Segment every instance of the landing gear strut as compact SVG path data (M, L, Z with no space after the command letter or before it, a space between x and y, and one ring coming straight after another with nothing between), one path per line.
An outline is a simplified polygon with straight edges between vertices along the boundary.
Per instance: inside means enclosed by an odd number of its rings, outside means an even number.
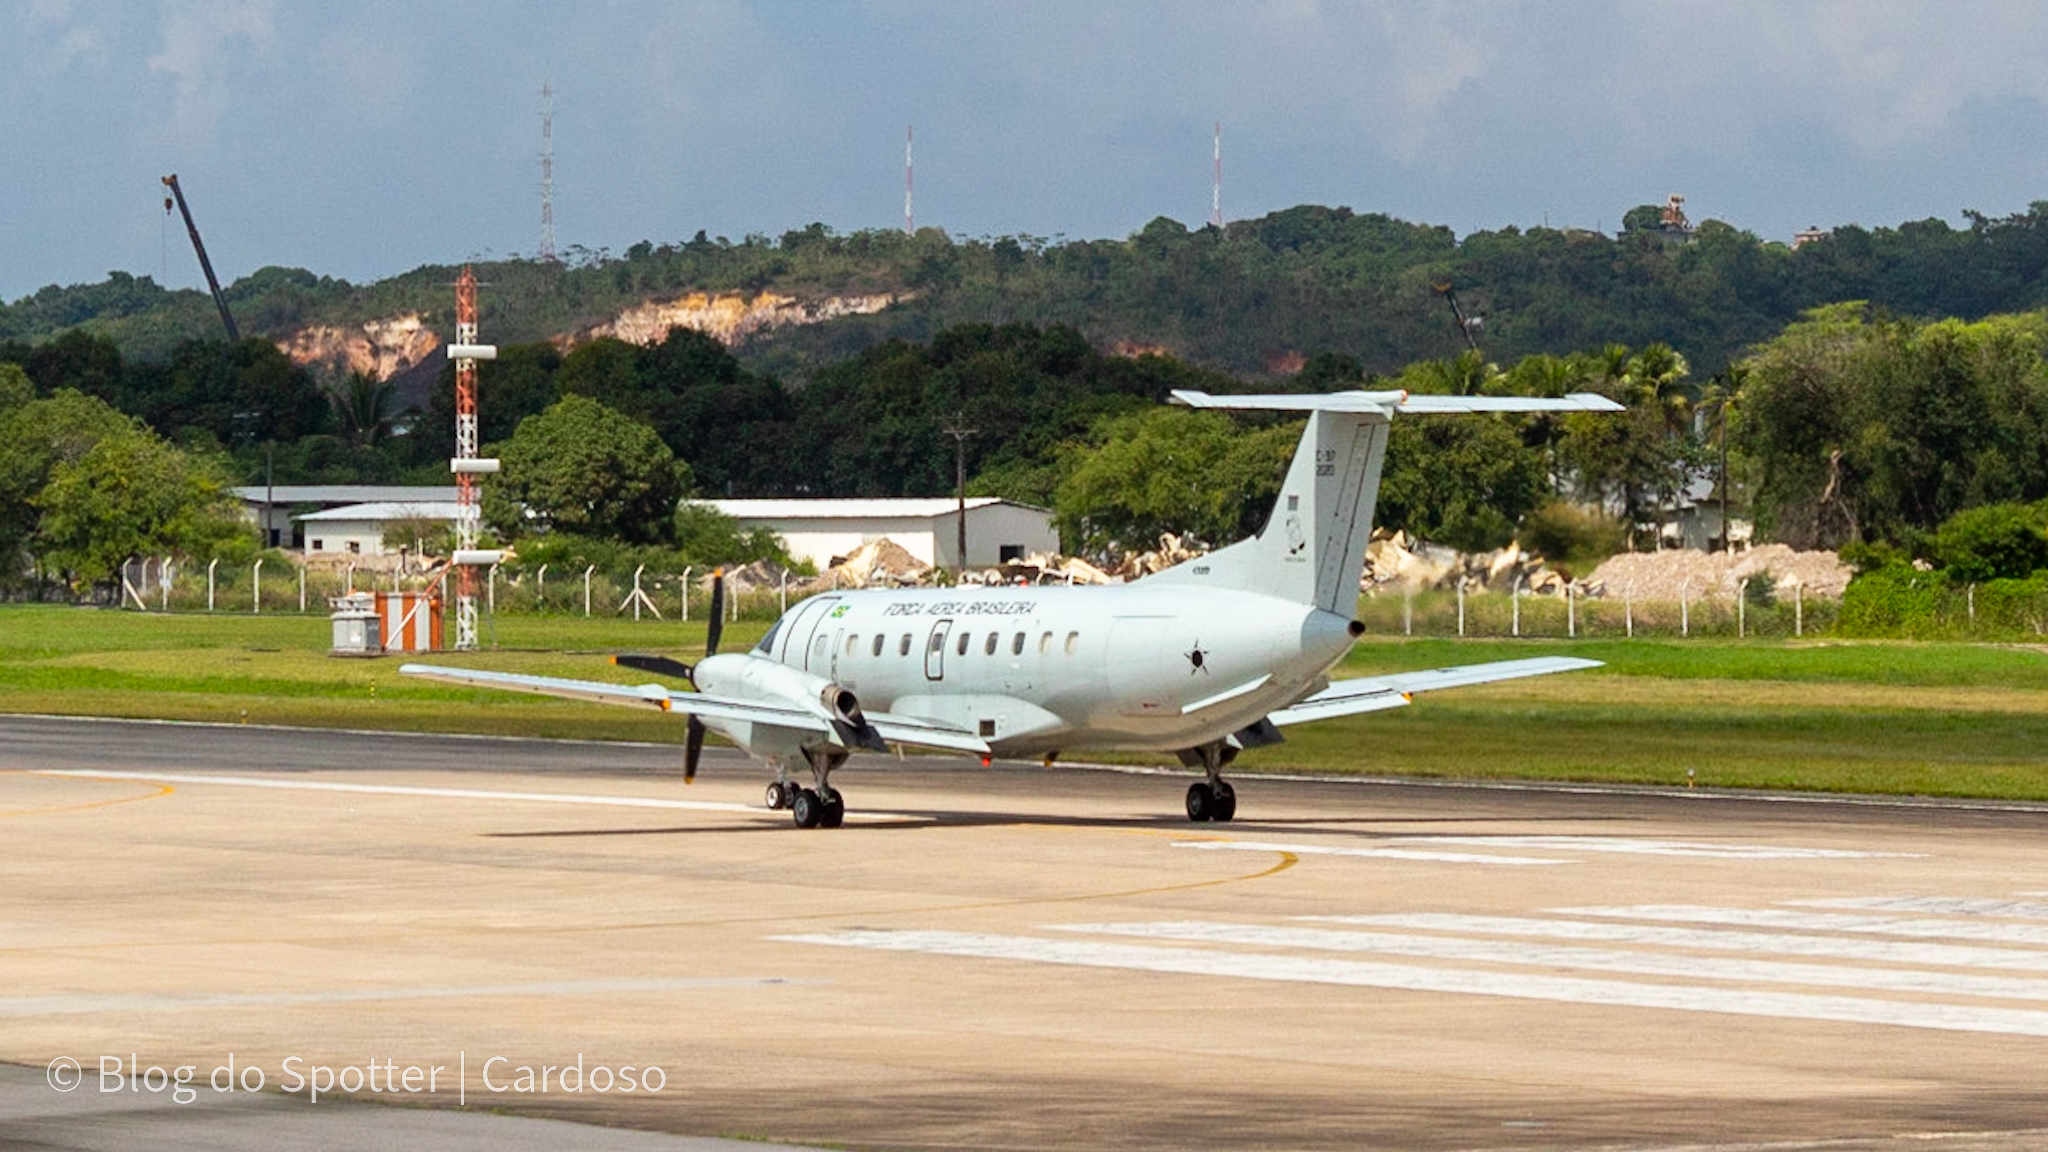
M1186 810L1189 820L1196 822L1227 822L1235 818L1236 804L1234 789L1221 776L1222 768L1234 759L1237 749L1220 740L1180 753L1182 760L1190 766L1198 764L1205 769L1207 779L1190 786L1186 796Z
M781 780L769 786L770 808L785 806L791 810L796 825L801 828L835 828L842 825L845 814L845 806L841 794L829 785L829 774L848 759L847 753L820 750L806 752L813 771L815 788L799 788L792 782ZM783 802L780 806L776 802L778 792Z

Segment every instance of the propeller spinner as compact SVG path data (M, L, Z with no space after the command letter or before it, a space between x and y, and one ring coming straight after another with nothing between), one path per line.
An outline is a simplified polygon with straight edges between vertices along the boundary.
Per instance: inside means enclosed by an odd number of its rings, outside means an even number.
M659 675L686 680L695 688L694 666L668 657L631 654L622 654L611 657L613 664ZM710 601L710 613L706 641L706 657L716 655L722 632L724 603L723 569L714 570ZM693 713L686 720L685 784L694 782L707 730L702 721Z

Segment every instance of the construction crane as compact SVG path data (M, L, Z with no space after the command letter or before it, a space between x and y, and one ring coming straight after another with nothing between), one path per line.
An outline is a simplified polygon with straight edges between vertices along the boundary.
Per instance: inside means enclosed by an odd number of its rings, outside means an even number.
M169 212L174 202L182 217L230 341L237 341L241 339L237 325L230 312L191 214L187 206L175 173L162 178L162 183L170 190L171 196L165 199L165 211Z
M1472 352L1479 354L1480 350L1473 332L1483 323L1479 317L1468 318L1460 305L1450 282L1443 281L1433 284L1434 290L1445 298L1452 312L1459 331Z

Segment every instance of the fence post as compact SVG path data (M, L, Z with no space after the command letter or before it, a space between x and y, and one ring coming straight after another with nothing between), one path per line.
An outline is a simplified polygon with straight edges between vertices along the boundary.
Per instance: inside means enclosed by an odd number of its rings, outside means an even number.
M545 609L545 574L549 565L544 563L540 567L537 572L536 610Z
M646 565L642 564L636 568L633 581L633 587L631 599L634 606L634 618L637 623L641 618L641 604L644 599L644 594L641 588L641 579Z
M780 605L779 612L785 615L787 611L787 591L788 573L786 569L781 573L780 584Z
M160 603L162 611L168 613L168 599L174 577L171 561L171 557L166 556L159 563L158 575L160 588Z
M587 619L591 614L591 580L595 565L594 564L587 567L583 576L584 608L584 613Z
M1794 580L1795 596L1795 638L1803 636L1803 582Z
M680 618L683 623L687 623L689 619L689 607L690 579L694 566L686 566L682 574L681 611Z
M1689 637L1689 595L1690 577L1681 584L1681 637Z
M495 584L498 568L498 564L493 564L488 567L487 580L487 611L495 616Z
M1568 625L1568 638L1576 638L1576 601L1573 583L1568 582L1565 586L1565 597L1567 605Z
M1632 581L1624 590L1625 618L1625 633L1627 638L1632 639L1633 635L1632 600L1633 584Z
M1461 638L1465 636L1466 628L1465 597L1465 577L1460 576L1457 585L1457 616L1458 634Z
M1413 636L1413 614L1414 586L1410 584L1404 588L1403 599L1403 628L1404 636Z
M353 596L353 576L355 569L355 564L351 562L345 567L345 584L344 595Z
M258 557L252 567L252 615L260 614L261 598L260 572L264 562L263 558Z
M1748 576L1738 581L1736 588L1737 597L1738 639L1744 639L1746 631L1746 593L1750 580Z
M208 587L207 608L210 613L215 610L215 570L219 562L217 558L208 563Z
M303 614L307 609L306 566L302 563L296 567L298 584L298 598L299 612Z
M1966 606L1968 629L1974 635L1975 614L1974 609L1974 582L1966 586Z
M1517 576L1511 585L1511 635L1518 638L1520 634L1520 620L1519 603L1522 580L1521 576Z

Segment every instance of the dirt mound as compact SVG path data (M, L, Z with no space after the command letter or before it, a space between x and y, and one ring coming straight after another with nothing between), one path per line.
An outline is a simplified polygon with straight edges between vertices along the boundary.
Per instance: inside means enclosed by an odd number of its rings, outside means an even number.
M1611 598L1630 596L1638 600L1669 600L1732 597L1743 580L1768 573L1778 591L1789 595L1796 584L1803 587L1806 595L1839 599L1853 572L1831 551L1798 552L1783 544L1770 544L1731 554L1680 550L1615 555L1600 565L1587 580L1588 585L1604 586L1604 594Z

